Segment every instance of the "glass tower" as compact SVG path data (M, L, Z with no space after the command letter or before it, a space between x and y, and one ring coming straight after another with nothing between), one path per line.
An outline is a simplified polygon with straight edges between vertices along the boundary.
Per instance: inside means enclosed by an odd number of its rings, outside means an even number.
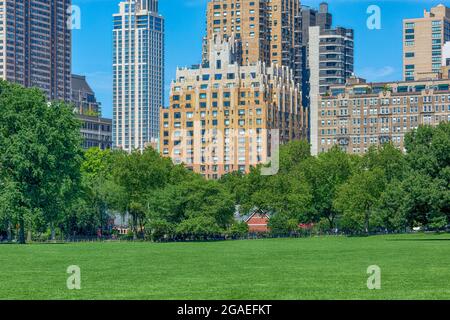
M158 0L128 0L119 3L119 13L113 15L114 22L113 33L113 137L114 147L128 151L141 150L155 141L159 135L159 111L164 103L164 18L158 14Z

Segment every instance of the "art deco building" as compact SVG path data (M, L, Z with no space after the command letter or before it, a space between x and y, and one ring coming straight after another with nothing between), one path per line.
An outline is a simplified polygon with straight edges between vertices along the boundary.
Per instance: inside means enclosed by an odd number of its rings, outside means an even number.
M450 80L446 79L383 83L366 83L362 79L351 78L346 85L332 86L327 95L322 95L319 100L319 107L317 111L317 120L316 130L312 132L313 139L313 149L323 153L336 145L340 146L346 152L358 154L366 152L371 146L391 142L400 149L404 149L404 135L420 125L436 125L443 121L450 121Z
M294 73L294 79L301 84L302 67L301 62L301 6L299 0L277 0L265 1L243 0L239 1L233 0L212 0L208 2L207 13L207 29L204 44L203 61L208 62L210 43L218 36L225 39L233 36L239 44L236 61L242 65L255 64L261 61L268 65L272 63L291 68Z
M158 0L128 0L119 3L120 13L114 14L113 45L113 134L114 146L130 152L135 149L142 150L159 137L159 112L164 103L164 18L158 14Z
M210 43L208 66L196 66L177 70L176 79L171 85L170 106L161 111L161 153L165 156L171 157L175 163L183 164L208 178L218 178L224 174L234 171L248 172L252 165L268 162L272 155L272 147L277 149L277 144L295 139L306 138L307 114L301 104L300 85L294 81L294 75L291 69L273 64L269 66L263 62L242 66L237 61L240 57L233 37L223 41L218 38Z
M450 40L450 9L442 4L432 8L430 11L424 10L424 18L408 19L403 20L403 62L404 80L408 81L424 79L434 79L438 78L441 71L441 63L443 54L442 50L445 43Z
M27 87L38 87L45 93L50 100L56 100L71 101L71 26L69 22L69 9L71 5L71 0L21 0L19 1L0 1L0 79L17 83Z

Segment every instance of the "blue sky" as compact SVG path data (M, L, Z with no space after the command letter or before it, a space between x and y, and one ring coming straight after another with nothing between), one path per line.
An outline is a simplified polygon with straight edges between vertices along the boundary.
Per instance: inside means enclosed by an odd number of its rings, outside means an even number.
M383 81L400 80L402 76L402 18L422 17L423 10L446 1L422 0L329 0L330 11L333 15L334 24L355 29L355 70L356 74L371 81ZM81 30L73 30L73 73L86 75L97 96L98 101L102 102L103 116L112 117L112 14L117 12L119 0L73 0L73 4L79 6L81 10ZM171 79L175 76L176 67L199 63L201 59L201 44L205 29L205 13L207 0L160 0L160 12L166 19L166 46L165 87L167 96ZM374 4L381 8L381 30L369 30L365 24L369 16L366 12L368 7ZM317 7L321 1L315 0L303 0L302 4Z

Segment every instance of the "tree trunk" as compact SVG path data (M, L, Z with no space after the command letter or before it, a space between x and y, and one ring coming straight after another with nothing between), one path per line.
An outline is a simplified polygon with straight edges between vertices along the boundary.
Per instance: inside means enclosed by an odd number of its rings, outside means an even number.
M329 214L327 217L327 218L329 222L330 227L330 231L332 231L334 227L334 218L332 214Z
M32 232L30 228L27 232L27 242L31 242L32 240Z
M19 244L25 244L25 232L24 223L23 219L20 219L19 222L19 235L18 240Z

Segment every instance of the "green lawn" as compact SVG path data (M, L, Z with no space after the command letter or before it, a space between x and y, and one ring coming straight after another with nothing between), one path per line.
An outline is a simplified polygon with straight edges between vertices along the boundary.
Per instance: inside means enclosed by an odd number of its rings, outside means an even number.
M200 243L170 243L166 244L138 243L36 244L23 246L13 245L0 245L0 299L228 299L450 299L450 235L428 235L419 234L403 236L383 236L364 238L322 237L303 239L281 239ZM382 272L382 290L368 290L366 285L367 277L366 270L369 265L378 265ZM69 265L78 265L81 269L81 290L68 290L66 286L66 270Z

